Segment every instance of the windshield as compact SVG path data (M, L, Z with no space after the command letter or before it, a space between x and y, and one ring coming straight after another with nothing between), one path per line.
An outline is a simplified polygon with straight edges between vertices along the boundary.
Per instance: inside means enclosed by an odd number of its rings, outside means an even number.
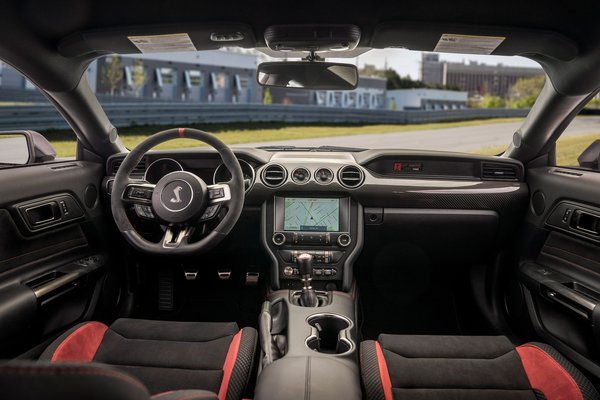
M256 82L257 64L267 61L277 61L255 50L225 49L216 51L111 55L95 60L88 69L86 78L127 148L132 148L148 135L173 126L187 126L215 133L227 144L277 150L295 151L317 148L321 151L384 148L438 150L494 155L503 153L538 95L546 78L539 64L524 58L420 52L396 49L372 50L353 58L326 60L353 64L359 68L358 88L350 91L263 87ZM17 83L16 72L4 64L0 89L13 90L1 100L4 106L39 106L39 97L27 97L26 92L33 87L27 83ZM56 148L59 157L75 156L76 143L61 129L53 129L52 122L39 128ZM569 127L565 135L597 134L597 129L577 118ZM178 140L162 144L160 148L177 148L199 146L196 141Z

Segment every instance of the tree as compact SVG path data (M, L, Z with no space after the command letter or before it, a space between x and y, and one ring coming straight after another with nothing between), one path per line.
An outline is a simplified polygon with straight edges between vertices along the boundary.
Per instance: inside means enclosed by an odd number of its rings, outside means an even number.
M146 82L148 77L146 70L144 66L143 60L139 59L136 59L133 64L132 69L132 89L137 97L140 95L140 91Z
M272 104L272 96L269 88L266 88L264 92L263 99L263 104L267 105Z
M540 75L529 78L523 78L519 79L513 84L509 90L508 97L510 106L516 108L531 108L539 95L545 83L545 75Z
M387 84L386 86L388 90L398 89L417 88L423 88L428 87L422 81L418 80L414 80L408 75L403 77L399 75L396 71L392 69L385 70L385 76L387 79Z
M496 96L491 96L487 95L482 97L479 103L479 107L484 108L502 108L506 107L506 101L500 97Z
M121 61L121 57L117 55L114 55L105 61L108 62L102 67L101 74L101 79L102 83L108 86L110 95L114 95L116 90L119 86L123 78L123 66Z
M600 108L600 97L596 97L588 102L588 104L584 107L587 108L596 109Z

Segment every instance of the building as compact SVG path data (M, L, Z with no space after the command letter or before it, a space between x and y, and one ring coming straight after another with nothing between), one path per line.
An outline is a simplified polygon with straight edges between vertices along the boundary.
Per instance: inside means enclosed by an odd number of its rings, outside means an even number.
M270 88L270 90L274 104L286 104L315 105L329 107L374 109L385 109L386 79L375 77L368 77L360 76L357 88L351 91L343 90L325 90L321 91L285 88Z
M101 101L143 101L147 100L178 101L210 103L262 103L265 89L259 85L256 80L258 57L252 54L216 50L214 51L124 55L119 57L118 61L111 56L102 57L90 64L86 76L91 88L99 97ZM282 88L270 88L272 104L297 104L336 107L375 109L384 109L386 96L386 79L360 76L358 88L352 91L320 91ZM0 64L0 98L19 99L19 101L43 101L43 96L35 91L35 86L10 66Z
M468 94L466 91L456 91L418 88L413 89L409 89L387 90L387 108L394 110L447 110L467 108Z
M19 71L15 69L10 65L0 61L0 87L10 89L19 89L32 90L36 88L29 80L25 79Z
M359 77L358 87L352 91L315 91L313 95L314 104L329 107L355 108L370 109L385 109L386 87L387 80L383 78L373 77Z
M487 65L472 61L464 63L440 61L438 54L430 53L422 53L421 78L426 85L440 85L453 86L468 92L469 96L488 95L506 98L512 85L519 79L543 75L544 71L540 68L507 66L501 64L495 65Z
M121 81L114 86L106 79L107 70L111 68L112 56L107 56L96 61L96 92L113 95L171 100L224 103L250 103L261 102L262 92L255 79L257 63L257 56L221 51L208 51L206 52L184 53L140 54L121 57L120 63L123 72Z

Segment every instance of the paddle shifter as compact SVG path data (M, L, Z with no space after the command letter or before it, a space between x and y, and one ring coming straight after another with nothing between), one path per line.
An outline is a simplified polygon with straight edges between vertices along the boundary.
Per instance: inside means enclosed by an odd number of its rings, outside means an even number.
M300 305L306 307L318 307L318 297L311 285L313 269L313 257L311 254L303 253L296 257L296 261L303 285L302 292L300 298Z

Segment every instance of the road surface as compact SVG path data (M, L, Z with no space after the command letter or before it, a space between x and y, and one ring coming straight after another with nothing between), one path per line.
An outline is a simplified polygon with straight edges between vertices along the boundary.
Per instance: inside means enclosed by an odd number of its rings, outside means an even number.
M251 147L277 145L312 146L326 145L365 148L381 148L420 149L463 152L472 151L488 147L501 146L508 146L512 139L513 134L520 126L520 122L512 122L508 123L494 123L476 126L461 127L392 133L300 139L282 141L251 143L236 145L238 147ZM567 136L587 134L600 132L600 117L585 116L576 118L562 135Z

